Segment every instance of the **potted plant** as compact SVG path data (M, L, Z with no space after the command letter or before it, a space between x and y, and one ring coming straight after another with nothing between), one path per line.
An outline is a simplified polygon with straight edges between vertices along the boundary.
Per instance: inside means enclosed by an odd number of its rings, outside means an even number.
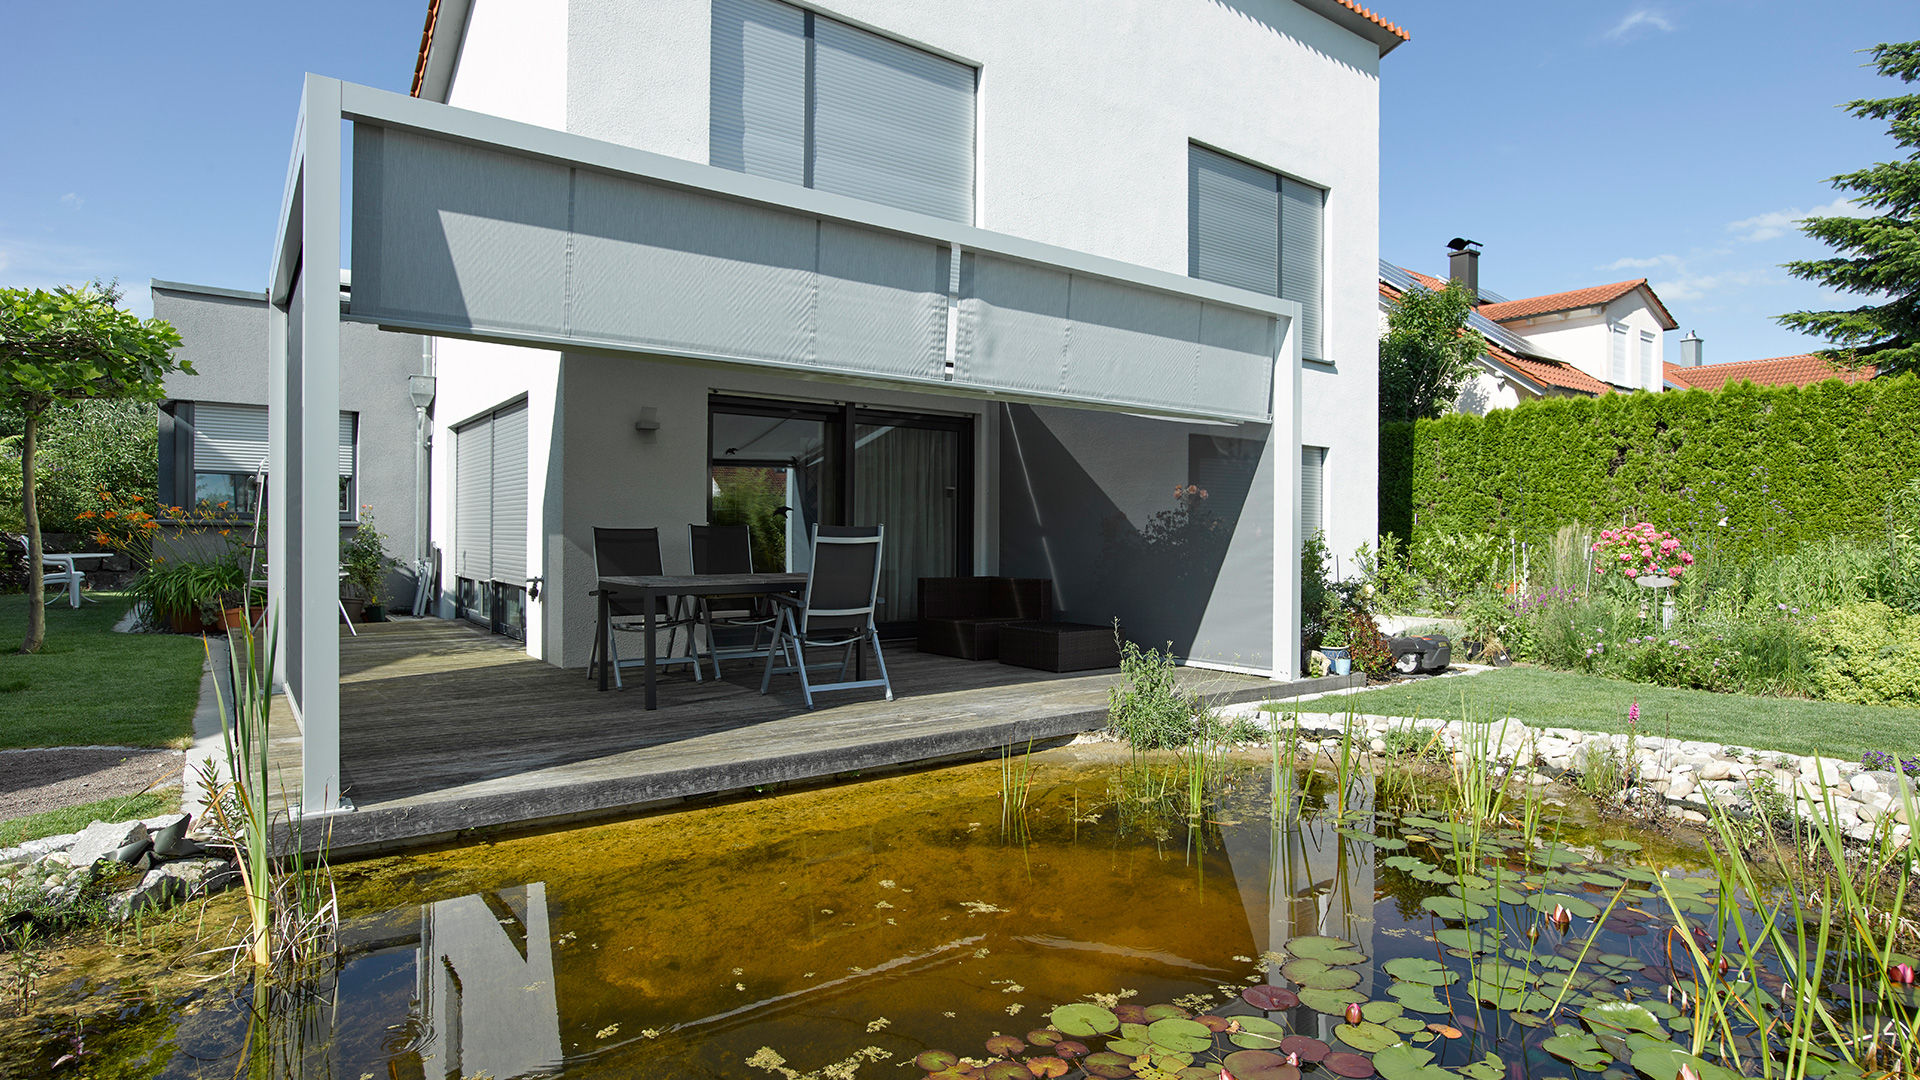
M343 539L340 554L341 567L344 573L342 585L342 600L354 621L384 621L383 595L385 574L389 560L384 551L384 538L375 525L370 508L362 507L361 517L354 530Z
M1336 676L1350 674L1352 661L1349 647L1348 625L1343 613L1337 613L1329 619L1318 651L1329 661Z

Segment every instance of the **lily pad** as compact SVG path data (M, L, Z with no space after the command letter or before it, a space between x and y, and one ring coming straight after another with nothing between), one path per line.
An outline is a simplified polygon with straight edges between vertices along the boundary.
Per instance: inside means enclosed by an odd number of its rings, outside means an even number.
M1384 1049L1374 1056L1373 1065L1384 1080L1452 1080L1452 1074L1445 1069L1432 1064L1436 1055L1431 1051L1402 1044Z
M1322 1068L1337 1075L1355 1080L1364 1080L1375 1075L1375 1065L1368 1059L1357 1054L1338 1052L1328 1055L1321 1063Z
M1300 1004L1298 995L1291 989L1267 985L1255 985L1243 990L1241 996L1247 1004L1264 1011L1273 1011L1293 1008Z
M1317 1063L1326 1058L1330 1052L1328 1045L1320 1040L1309 1036L1296 1034L1285 1037L1281 1042L1278 1048L1280 1052L1296 1056L1304 1063Z
M1344 966L1362 963L1367 958L1359 946L1341 939L1319 936L1300 936L1288 940L1285 944L1285 950L1292 957L1318 960L1332 966Z
M1172 1018L1188 1018L1193 1014L1188 1010L1180 1006L1168 1003L1164 1003L1146 1007L1145 1012L1148 1023L1163 1019Z
M1442 895L1426 897L1421 902L1421 906L1443 919L1454 921L1463 921L1484 919L1490 914L1486 907L1458 897Z
M1741 1074L1691 1055L1674 1045L1648 1046L1636 1050L1631 1058L1634 1069L1651 1080L1676 1080L1683 1065L1691 1066L1694 1073L1703 1080L1740 1080Z
M1081 1064L1090 1075L1116 1080L1135 1075L1132 1066L1133 1059L1122 1054L1109 1051L1105 1051L1089 1055Z
M1034 1075L1023 1062L1002 1061L991 1064L980 1071L981 1080L1033 1080Z
M1400 1042L1400 1036L1381 1024L1364 1021L1358 1025L1342 1024L1335 1027L1333 1034L1343 1042L1363 1052L1374 1053Z
M950 1068L959 1062L959 1055L947 1050L931 1049L923 1052L914 1059L915 1066L927 1072L938 1072Z
M1089 1003L1077 1003L1057 1007L1050 1015L1050 1021L1053 1027L1065 1035L1080 1038L1109 1034L1117 1030L1120 1022L1114 1012L1104 1007Z
M1405 1008L1396 1001L1375 1000L1362 1003L1362 1014L1364 1019L1370 1022L1384 1024L1402 1015Z
M1638 1031L1660 1038L1666 1038L1665 1028L1655 1016L1639 1005L1623 1001L1607 1001L1588 1006L1579 1015L1591 1025L1598 1025L1618 1031Z
M1622 839L1608 839L1601 841L1601 846L1619 852L1632 852L1642 850L1642 845L1638 842Z
M1397 981L1433 986L1448 985L1458 980L1459 975L1437 960L1418 957L1399 957L1386 961L1381 968Z
M1301 1004L1323 1014L1336 1016L1343 1015L1348 1004L1367 1001L1367 996L1350 989L1328 989L1306 988L1299 991Z
M1280 975L1303 987L1325 990L1339 990L1359 985L1362 978L1359 972L1350 967L1333 967L1317 959L1306 958L1290 960L1281 966Z
M1231 1032L1228 1037L1234 1046L1246 1049L1274 1049L1281 1046L1287 1035L1286 1029L1279 1024L1263 1017L1238 1017L1239 1030Z
M1571 1025L1560 1025L1555 1029L1556 1034L1539 1044L1544 1050L1579 1069L1590 1071L1599 1071L1607 1067L1613 1060L1594 1037Z
M1537 893L1527 898L1526 905L1543 913L1551 913L1556 905L1563 907L1575 917L1591 919L1597 917L1602 909L1590 901L1580 897L1559 893Z
M1236 1080L1299 1080L1302 1071L1297 1067L1287 1064L1285 1057L1279 1053L1263 1050L1241 1050L1227 1055L1221 1063Z
M1190 1019L1170 1017L1157 1020L1149 1026L1147 1034L1154 1046L1163 1050L1178 1053L1197 1053L1212 1047L1212 1034L1207 1027Z
M1489 1051L1481 1060L1461 1067L1460 1073L1471 1080L1501 1080L1505 1073L1505 1067L1500 1058Z
M1421 984L1401 983L1388 987L1388 992L1405 1008L1412 1011L1430 1015L1451 1015L1452 1009L1436 995L1431 987Z
M995 1057L1010 1057L1026 1049L1026 1043L1016 1036L1008 1035L997 1035L986 1040L985 1047L988 1054Z

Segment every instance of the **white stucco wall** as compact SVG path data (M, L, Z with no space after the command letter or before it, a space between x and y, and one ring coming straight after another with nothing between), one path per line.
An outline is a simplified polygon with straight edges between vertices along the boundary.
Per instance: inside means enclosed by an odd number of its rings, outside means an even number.
M1663 326L1641 292L1635 289L1596 312L1587 308L1570 316L1550 315L1503 325L1544 349L1603 382L1613 383L1610 324L1623 321L1628 328L1627 377L1621 384L1628 388L1642 388L1639 360L1639 335L1644 331L1655 334L1654 391L1661 389L1665 343Z
M963 8L936 0L833 0L808 7L973 64L979 67L976 225L1183 275L1188 269L1188 142L1197 141L1327 189L1325 224L1325 366L1312 366L1303 379L1303 444L1328 447L1328 539L1343 553L1375 538L1377 454L1378 48L1287 0L1115 0L1096 9L1068 0L980 0ZM701 162L707 162L712 0L570 0L566 127L578 133Z
M566 76L569 16L569 0L473 0L447 101L451 105L556 129L567 127L567 93Z

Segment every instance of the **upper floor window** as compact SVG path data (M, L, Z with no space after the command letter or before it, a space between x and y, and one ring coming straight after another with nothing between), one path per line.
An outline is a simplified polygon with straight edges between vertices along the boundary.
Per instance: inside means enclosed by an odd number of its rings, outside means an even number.
M712 23L710 160L713 165L971 224L974 218L975 68L774 0L714 0Z
M1610 381L1617 386L1627 386L1629 377L1628 358L1628 329L1624 323L1610 323L1611 340Z
M1639 336L1640 354L1641 385L1645 389L1658 391L1662 382L1656 378L1656 364L1655 334L1648 331L1642 331Z
M180 505L205 507L244 516L258 509L259 492L256 477L264 475L268 452L268 416L266 407L255 405L178 401L169 406L162 424L162 497ZM354 520L357 494L356 413L339 413L337 466L340 518ZM186 436L169 438L169 426Z
M1189 146L1189 275L1295 301L1302 307L1300 334L1303 359L1323 361L1323 242L1324 190L1197 145Z

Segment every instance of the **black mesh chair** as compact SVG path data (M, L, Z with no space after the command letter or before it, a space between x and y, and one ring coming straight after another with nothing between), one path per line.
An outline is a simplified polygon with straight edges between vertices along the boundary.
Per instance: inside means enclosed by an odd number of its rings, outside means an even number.
M762 694L768 693L775 671L798 674L807 708L812 709L815 692L875 687L884 688L886 701L894 700L874 620L881 564L884 527L813 527L813 559L805 592L802 598L776 597L777 619L763 677ZM845 649L836 683L814 684L807 678L806 647ZM862 642L870 644L879 678L847 682L847 670ZM794 647L790 665L775 669L774 654L786 645Z
M751 646L726 648L724 655L731 657L758 657L766 654L761 645L762 634L772 630L776 617L772 603L764 598L699 597L695 612L707 631L708 653L716 680L721 677L720 663L723 653L716 636L716 629L752 629ZM754 572L751 532L747 525L692 525L688 528L692 571L696 575L750 574Z
M658 528L593 527L596 584L603 577L663 575L663 568ZM656 597L655 602L655 630L668 630L668 643L664 654L656 657L656 665L691 664L696 681L703 679L694 630L698 620L680 598ZM614 598L609 602L610 626L606 637L607 657L598 655L599 634L595 634L596 646L588 666L589 679L596 676L598 663L609 662L616 686L622 686L616 636L617 632L645 632L645 607L640 601ZM685 654L675 655L675 641L680 628L686 628ZM624 664L637 664L645 661L631 659Z

